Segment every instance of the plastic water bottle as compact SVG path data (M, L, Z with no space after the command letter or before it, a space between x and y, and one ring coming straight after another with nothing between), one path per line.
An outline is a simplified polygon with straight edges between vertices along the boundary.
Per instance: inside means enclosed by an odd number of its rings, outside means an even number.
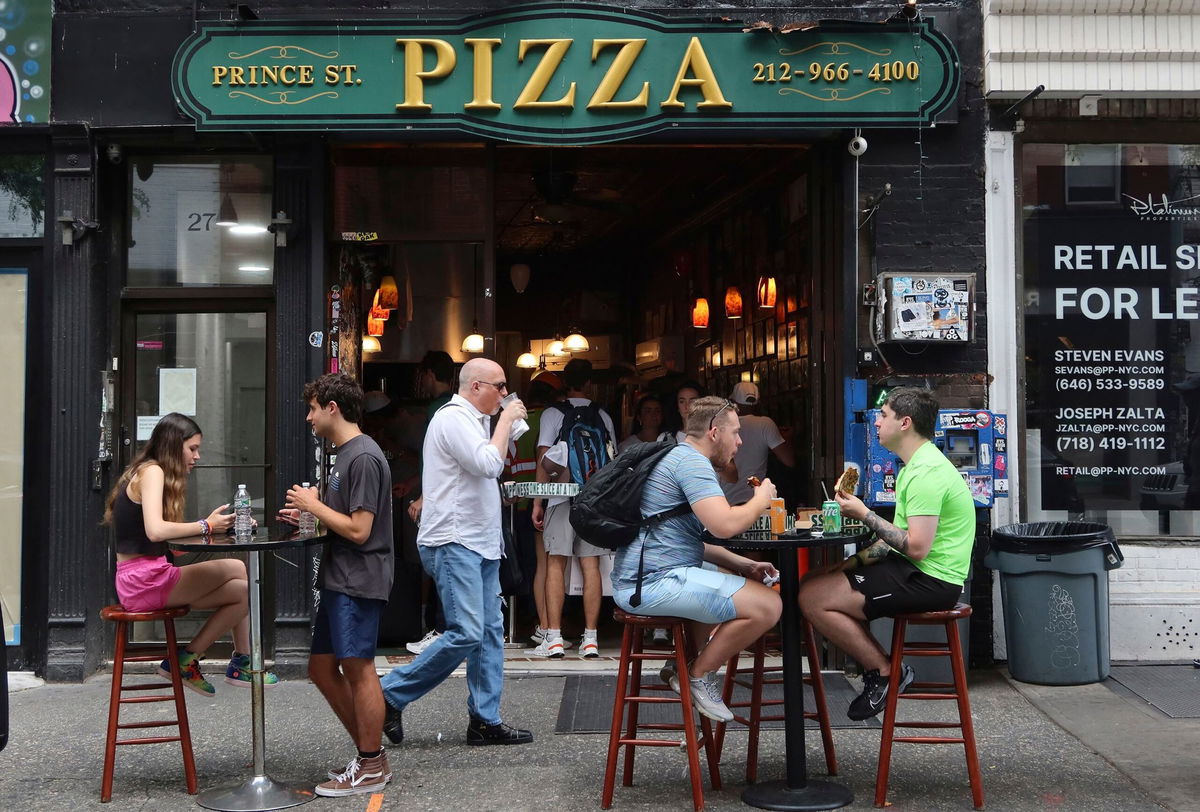
M314 515L308 511L301 511L298 520L298 530L301 535L310 536L315 535L316 531L316 520ZM308 489L311 487L310 482L303 482L301 487Z
M246 484L238 484L233 501L235 517L234 524L235 538L236 542L250 542L253 532L253 527L251 511L251 501Z

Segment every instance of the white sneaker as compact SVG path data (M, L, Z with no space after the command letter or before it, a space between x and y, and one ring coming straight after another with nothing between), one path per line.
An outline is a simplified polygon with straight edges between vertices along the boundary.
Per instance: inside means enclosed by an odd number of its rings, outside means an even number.
M534 656L549 658L561 658L565 657L563 639L560 637L553 640L544 640L530 652Z
M580 657L591 659L599 657L598 643L597 638L585 636L582 639L580 646Z
M545 641L545 631L539 624L530 636L532 641L540 646ZM564 639L563 642L563 646L564 650L572 648L572 644Z
M689 684L690 692L693 704L698 712L714 721L727 722L734 720L734 714L723 702L720 688L717 683L715 672L711 672L700 678L689 678ZM670 685L677 694L681 691L677 674L672 673L670 677Z
M431 629L421 640L414 642L406 643L406 649L414 655L419 655L442 635L438 632Z

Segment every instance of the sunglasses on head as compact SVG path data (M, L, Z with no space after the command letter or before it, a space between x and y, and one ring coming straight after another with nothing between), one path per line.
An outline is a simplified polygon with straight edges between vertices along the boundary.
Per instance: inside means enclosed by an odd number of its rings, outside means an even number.
M737 405L727 398L722 405L714 414L710 420L709 430L711 431L715 426L715 420L727 409L732 409L736 414L737 410Z

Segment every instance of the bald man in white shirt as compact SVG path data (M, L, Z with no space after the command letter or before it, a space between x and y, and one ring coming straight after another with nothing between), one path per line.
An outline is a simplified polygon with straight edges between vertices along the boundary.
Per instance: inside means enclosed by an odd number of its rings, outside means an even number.
M468 707L470 719L467 731L468 745L517 744L532 742L532 733L505 725L500 716L504 654L499 569L503 548L500 495L497 479L502 472L512 424L527 415L525 405L517 399L501 410L501 401L507 391L503 368L491 360L474 358L461 368L459 392L435 413L428 426L423 449L423 505L417 543L424 567L436 583L446 617L447 630L409 664L395 668L381 680L387 706L384 733L396 745L403 740L402 710L441 683L466 659L467 663ZM495 431L489 431L491 416L500 412Z

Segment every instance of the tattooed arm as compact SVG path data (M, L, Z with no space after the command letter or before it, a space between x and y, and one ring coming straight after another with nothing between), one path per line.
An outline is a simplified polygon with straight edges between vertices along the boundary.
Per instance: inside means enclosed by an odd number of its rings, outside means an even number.
M865 526L875 532L877 538L888 546L916 560L924 559L928 554L937 530L939 516L908 516L908 530L902 529L880 517L872 511L868 511L862 520ZM876 542L865 553L878 547L880 542Z

